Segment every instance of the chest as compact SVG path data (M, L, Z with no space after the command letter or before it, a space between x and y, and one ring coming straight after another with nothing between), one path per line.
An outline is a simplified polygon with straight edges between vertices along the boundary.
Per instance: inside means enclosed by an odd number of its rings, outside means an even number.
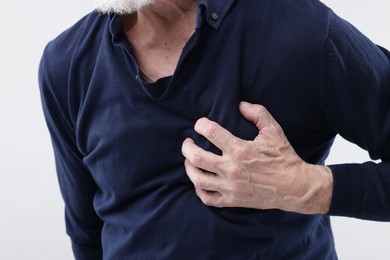
M281 125L289 139L300 155L315 161L325 150L314 156L311 154L330 140L318 103L315 99L318 77L303 77L307 73L313 73L318 65L311 56L300 58L303 64L297 64L294 53L290 53L289 57L294 57L296 66L292 66L286 55L280 54L271 48L251 53L254 44L246 46L243 42L237 39L228 45L222 45L223 41L215 40L211 37L206 44L198 43L184 52L172 78L156 90L156 85L148 85L138 77L135 61L127 54L114 54L103 57L97 61L98 70L108 72L93 75L89 82L89 88L78 116L77 125L77 138L79 146L85 156L84 161L101 189L115 193L130 192L138 190L154 181L160 186L185 184L191 185L186 177L184 169L184 158L181 154L181 146L184 139L190 136L199 146L216 153L220 153L211 143L195 133L193 126L200 117L206 117L217 122L240 138L251 140L258 134L258 129L239 114L238 105L242 100L265 105Z

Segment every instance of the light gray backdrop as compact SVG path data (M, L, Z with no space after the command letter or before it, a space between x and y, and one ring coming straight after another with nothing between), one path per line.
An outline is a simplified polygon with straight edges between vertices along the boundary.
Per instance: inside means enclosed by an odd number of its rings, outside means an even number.
M37 68L42 51L47 42L74 23L91 9L83 0L66 0L61 1L49 0L14 0L3 1L0 19L0 191L0 259L26 259L53 260L72 259L70 244L64 230L63 205L59 192L55 172L51 145L41 109L37 81ZM335 239L340 259L370 259L381 260L390 259L390 224L372 222L343 218L333 218ZM390 15L390 4L388 0L327 0L323 1L333 8L338 14L351 22L378 44L390 48ZM339 138L327 163L358 162L370 160L365 152Z

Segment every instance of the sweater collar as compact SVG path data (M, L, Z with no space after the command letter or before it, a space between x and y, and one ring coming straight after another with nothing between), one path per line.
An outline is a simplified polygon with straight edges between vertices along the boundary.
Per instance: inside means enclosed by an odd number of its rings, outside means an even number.
M216 30L219 29L224 19L231 7L235 0L198 0L197 17L197 29L202 25L203 21L206 21L210 26ZM114 38L120 31L122 26L120 16L116 14L112 14L110 17L110 33Z

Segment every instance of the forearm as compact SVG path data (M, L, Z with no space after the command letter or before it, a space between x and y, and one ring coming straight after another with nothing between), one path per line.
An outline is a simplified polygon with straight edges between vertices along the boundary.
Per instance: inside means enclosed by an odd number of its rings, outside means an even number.
M390 221L390 191L389 187L390 183L390 162L385 161L378 164L372 162L368 162L363 164L350 164L330 165L334 178L334 187L332 195L332 200L328 214L331 215L352 217L370 220L383 221Z

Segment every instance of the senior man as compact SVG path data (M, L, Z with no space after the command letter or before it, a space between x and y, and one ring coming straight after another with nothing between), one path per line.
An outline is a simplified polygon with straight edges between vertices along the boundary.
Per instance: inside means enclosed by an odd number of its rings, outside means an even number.
M54 148L58 177L66 211L66 225L76 259L337 259L329 218L336 215L383 221L390 220L390 53L376 45L317 0L244 0L154 0L95 0L96 9L48 44L41 60L39 76L43 107ZM382 163L347 164L324 166L336 133L367 150L373 159L381 159Z

